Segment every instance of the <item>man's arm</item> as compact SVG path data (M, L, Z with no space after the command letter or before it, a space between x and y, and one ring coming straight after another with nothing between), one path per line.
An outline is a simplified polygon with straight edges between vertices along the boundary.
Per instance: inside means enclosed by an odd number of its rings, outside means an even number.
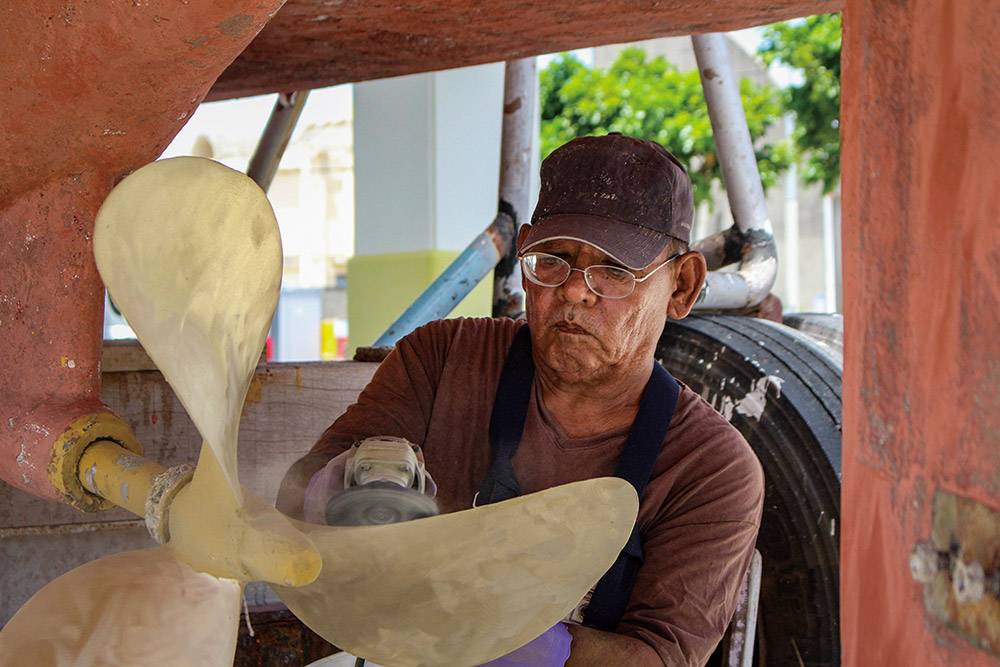
M605 667L609 665L628 665L638 667L662 667L664 664L657 652L649 645L638 639L629 636L611 633L576 625L569 625L568 629L573 637L570 656L564 667Z
M278 510L290 517L303 520L303 506L306 487L314 474L323 468L336 455L350 448L353 443L370 436L383 435L401 437L413 443L422 445L434 399L439 375L455 325L448 322L439 322L422 327L400 340L395 349L380 365L372 379L359 396L357 401L326 430L308 453L292 465L282 480L275 503Z

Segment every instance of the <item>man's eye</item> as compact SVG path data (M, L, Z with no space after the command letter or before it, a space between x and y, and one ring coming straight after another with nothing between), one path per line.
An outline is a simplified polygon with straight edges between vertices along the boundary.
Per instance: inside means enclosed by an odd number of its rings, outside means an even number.
M559 266L564 262L560 258L549 256L538 256L536 261L538 266L542 268L553 268Z

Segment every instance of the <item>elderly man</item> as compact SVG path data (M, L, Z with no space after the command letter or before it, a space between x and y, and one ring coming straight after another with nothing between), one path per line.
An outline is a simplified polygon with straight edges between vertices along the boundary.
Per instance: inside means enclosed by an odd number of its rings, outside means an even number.
M281 506L300 514L303 483L354 442L373 435L397 436L422 446L428 470L435 476L441 511L454 511L583 479L617 474L632 483L640 494L640 509L632 541L576 614L496 665L703 665L725 630L753 550L761 513L764 483L759 462L741 435L697 395L671 378L653 358L666 318L685 318L698 296L707 271L703 256L688 249L693 213L691 182L680 162L658 144L619 135L573 139L542 162L540 198L530 224L519 229L518 249L524 277L527 320L461 319L432 322L401 340L357 400L323 435L310 453L293 467L282 490Z

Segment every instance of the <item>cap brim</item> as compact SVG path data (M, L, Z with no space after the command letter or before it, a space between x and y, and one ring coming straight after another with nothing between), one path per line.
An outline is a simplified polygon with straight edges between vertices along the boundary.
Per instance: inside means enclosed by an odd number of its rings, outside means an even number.
M642 227L606 218L581 214L556 214L535 221L530 228L520 252L525 252L534 246L545 241L560 239L572 240L595 246L629 268L638 270L648 266L659 256L670 241L671 236Z

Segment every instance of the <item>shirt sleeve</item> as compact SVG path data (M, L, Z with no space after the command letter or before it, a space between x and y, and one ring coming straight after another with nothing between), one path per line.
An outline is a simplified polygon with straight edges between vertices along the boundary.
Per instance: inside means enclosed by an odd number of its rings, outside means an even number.
M381 364L354 404L326 430L313 447L311 453L337 454L347 449L356 441L373 436L394 436L404 438L414 444L423 445L429 418L454 327L454 320L440 320L419 328L399 341L395 348Z
M672 491L648 526L641 526L644 560L638 571L630 600L616 632L639 638L657 650L666 665L704 665L722 637L732 616L754 548L763 504L763 475L759 461L739 433L733 429L731 434L722 432L723 442L709 440L700 444L701 451L714 449L716 465ZM733 455L718 457L720 449Z

